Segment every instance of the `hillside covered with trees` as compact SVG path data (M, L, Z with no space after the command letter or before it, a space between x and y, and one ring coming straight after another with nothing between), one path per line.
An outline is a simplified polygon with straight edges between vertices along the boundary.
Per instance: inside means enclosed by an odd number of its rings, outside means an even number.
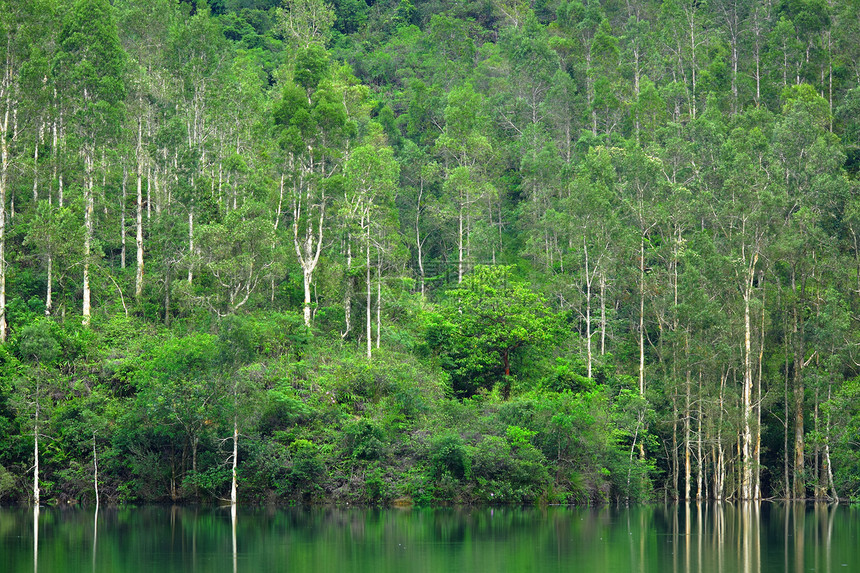
M856 498L860 493L860 44L860 2L853 0L341 0L0 0L0 501L139 503L236 499L245 502L579 503L655 499Z

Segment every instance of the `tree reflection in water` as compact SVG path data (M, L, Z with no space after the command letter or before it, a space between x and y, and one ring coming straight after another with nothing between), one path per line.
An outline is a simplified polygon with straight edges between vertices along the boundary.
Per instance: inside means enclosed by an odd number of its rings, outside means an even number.
M855 533L860 530L860 509L844 505L790 503L689 503L676 505L606 506L595 508L393 509L341 509L337 508L243 509L240 522L236 506L185 508L100 508L96 513L78 508L0 508L0 571L44 571L122 573L204 571L218 573L282 570L320 571L343 570L372 573L448 572L567 571L654 573L737 573L814 571L829 573L860 570L860 550Z

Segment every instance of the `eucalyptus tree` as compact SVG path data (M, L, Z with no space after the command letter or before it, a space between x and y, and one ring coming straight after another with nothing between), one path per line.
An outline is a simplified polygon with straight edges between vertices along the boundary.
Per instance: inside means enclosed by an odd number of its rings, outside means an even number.
M56 304L55 286L65 287L67 276L81 258L83 253L84 228L81 227L77 219L77 215L71 207L52 204L48 199L42 199L36 205L29 222L28 231L24 241L25 246L33 248L36 256L44 262L46 272L45 315L51 315ZM67 296L59 289L61 310L65 308Z
M401 210L401 229L409 226L410 232L404 232L408 246L414 250L415 261L418 267L419 281L418 289L423 295L426 289L427 271L425 267L428 239L440 231L439 226L433 224L435 218L431 215L434 207L434 188L438 188L441 174L441 167L427 151L420 149L412 140L406 140L400 155L401 161L401 192L397 194L397 200Z
M560 38L573 40L569 42L557 41L553 45L569 53L564 60L569 63L571 74L584 88L579 91L584 92L589 113L590 125L593 137L597 135L597 114L594 106L595 98L595 65L592 54L592 46L595 35L604 18L601 6L597 3L591 2L584 4L578 0L574 0L561 3L558 9L555 30Z
M618 210L626 232L621 241L629 250L623 255L636 261L635 269L628 269L636 274L628 279L634 280L637 303L632 313L636 321L631 330L635 337L638 348L637 384L640 401L639 420L643 431L647 430L645 417L647 412L648 371L646 341L650 340L648 332L651 325L648 319L650 309L646 309L646 303L649 299L652 266L655 260L655 248L658 244L659 228L664 225L668 214L667 197L671 188L662 171L663 165L659 158L651 156L636 146L629 146L625 149L613 148L609 149L616 171L617 182L615 187ZM643 441L638 441L639 455L644 460L646 456Z
M828 130L830 118L828 102L816 93L813 87L803 83L784 92L785 103L781 117L774 126L772 149L777 172L787 193L787 201L784 213L786 229L781 245L787 270L787 279L793 294L791 314L792 318L791 333L793 361L794 403L794 471L793 496L800 499L806 497L805 470L806 449L804 443L805 421L805 369L810 363L809 349L805 323L809 310L811 290L821 289L821 278L816 269L825 236L839 214L848 185L843 175L844 153L837 137Z
M26 128L26 118L40 115L39 126L32 126L35 154L33 161L33 193L37 198L38 166L38 147L47 118L42 117L44 110L37 108L47 100L44 93L48 86L49 67L47 59L50 55L52 35L49 33L53 7L45 1L29 2L3 1L0 5L0 12L4 15L0 23L0 342L6 342L9 328L7 313L7 294L6 287L8 254L7 249L7 224L15 212L7 210L14 173L24 168L22 152Z
M281 99L274 105L273 114L280 144L287 158L285 169L290 188L289 197L292 209L293 245L302 270L304 295L303 313L306 325L310 326L312 316L311 297L313 278L325 240L325 214L335 182L331 177L341 171L345 152L357 129L356 118L350 116L343 87L336 82L327 52L319 45L313 44L297 56L294 82L287 82L283 88Z
M390 229L394 211L394 196L399 177L399 166L395 160L391 149L387 147L377 148L371 145L364 145L353 149L344 167L344 185L348 199L346 203L351 214L352 224L357 224L361 234L365 256L366 320L366 350L368 360L372 357L372 335L371 302L372 298L371 275L371 247L376 251L377 269L377 349L380 343L379 336L381 325L380 315L381 309L381 262L385 236L391 233ZM351 305L351 301L347 300L345 304Z
M687 116L692 119L696 118L701 107L701 102L707 94L701 87L702 79L707 79L705 72L711 52L710 48L715 42L709 12L700 3L688 0L674 0L661 5L661 30L664 41L665 58L674 81L680 84L684 91Z
M752 110L741 117L739 126L733 130L722 147L720 169L723 181L720 195L712 204L715 235L722 252L731 253L731 273L737 290L741 295L742 337L742 366L741 423L740 432L742 478L740 495L742 499L759 498L758 482L760 469L754 453L760 430L756 411L760 406L761 387L756 393L755 366L759 352L754 346L755 320L752 314L754 309L763 305L764 285L761 277L771 255L770 245L778 228L779 218L785 207L784 187L769 177L770 161L768 135L771 128L771 116L767 112Z
M214 295L203 295L203 302L220 317L234 313L247 304L263 282L269 278L273 266L282 262L278 260L279 253L275 248L275 232L261 204L249 200L245 205L229 212L222 220L202 225L198 232L199 259L203 264L202 273L218 286Z
M123 113L125 60L125 53L120 42L112 8L107 0L77 0L67 14L59 36L59 50L54 66L60 92L64 95L68 109L68 121L84 163L83 192L84 225L83 300L83 324L89 326L91 315L90 266L92 262L94 234L94 195L96 180L96 161L98 153L116 139Z
M562 298L572 300L575 305L575 311L585 323L585 345L587 376L592 378L596 354L603 355L606 351L605 345L607 326L606 307L607 285L610 281L613 261L618 254L615 246L619 241L619 221L615 211L618 206L615 187L617 174L612 163L611 152L604 148L592 148L578 167L566 193L557 203L557 207L545 214L546 224L559 226L561 233L559 244L563 247L559 273L572 275L572 292L559 293ZM600 345L594 345L594 339L598 329L600 333ZM584 300L578 302L576 294L584 295ZM594 324L599 321L599 329Z
M56 382L56 369L57 361L61 356L61 348L57 333L58 327L46 317L23 328L17 341L17 352L23 362L27 367L21 371L13 399L21 416L33 430L33 483L32 492L34 505L39 507L41 495L40 472L40 441L48 424L55 391L51 384Z
M435 148L443 160L445 176L444 190L455 210L457 262L457 278L460 283L467 269L467 260L472 256L471 229L475 217L474 210L481 198L492 191L487 176L487 166L491 157L492 147L489 138L485 135L486 119L482 114L483 99L470 84L451 90L448 96L448 103L445 109L445 126L436 142Z
M326 45L335 21L335 12L331 4L327 3L323 0L285 0L282 8L278 9L277 16L281 33L298 49L306 49L313 45Z
M143 294L144 278L144 212L147 201L144 196L144 179L149 186L152 159L149 154L155 109L155 104L164 93L157 84L165 82L166 72L164 68L166 47L172 30L178 25L177 19L179 15L175 4L166 0L151 2L136 2L132 0L124 0L116 3L120 25L120 38L129 57L128 121L124 130L129 146L134 148L135 208L135 237L136 263L134 293L139 302Z
M162 149L165 172L164 187L185 187L185 194L176 193L184 208L187 221L187 279L190 284L193 279L195 208L201 200L198 183L208 175L212 188L215 184L215 164L218 168L217 200L222 210L226 211L237 204L237 189L232 187L232 197L224 197L222 185L222 176L226 164L235 163L239 141L233 139L229 126L237 128L236 121L219 123L216 118L225 118L224 108L228 101L225 94L230 85L227 74L229 47L218 21L205 6L200 6L190 17L186 17L170 28L166 66L172 77L172 85L168 93L170 98L176 98L181 105L173 105L175 118L182 123L183 131L181 139ZM167 180L167 173L171 173L173 181ZM168 191L168 207L172 197Z

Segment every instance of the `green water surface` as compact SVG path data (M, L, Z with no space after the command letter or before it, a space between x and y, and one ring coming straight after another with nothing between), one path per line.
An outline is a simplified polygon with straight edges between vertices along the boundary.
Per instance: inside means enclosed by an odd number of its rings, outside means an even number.
M0 508L0 572L68 573L277 572L435 573L478 572L656 572L860 572L860 507L819 504L707 504L585 508L399 509L298 508L294 509L239 509L234 516L229 508L153 508L67 509Z

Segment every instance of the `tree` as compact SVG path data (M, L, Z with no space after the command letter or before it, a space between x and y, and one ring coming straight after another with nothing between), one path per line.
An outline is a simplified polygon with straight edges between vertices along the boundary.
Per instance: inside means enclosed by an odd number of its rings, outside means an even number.
M113 17L113 9L107 0L77 0L68 14L59 37L60 52L55 63L55 72L60 79L60 91L64 94L69 112L69 120L84 161L84 215L83 324L89 326L91 314L90 268L94 235L94 211L95 163L98 149L106 146L116 137L122 116L125 93L124 77L125 57Z
M179 445L174 442L174 432L182 437L182 448L181 464L177 468L175 455L165 456L171 461L169 493L176 500L179 496L178 483L190 477L193 484L198 477L198 452L201 441L211 428L211 420L218 415L218 409L224 393L223 380L216 370L218 363L218 340L215 336L204 334L193 334L185 337L169 338L159 347L152 351L143 367L136 373L134 382L138 389L137 410L144 415L144 422L154 434L166 437L167 446L172 449ZM186 466L185 451L190 451L191 467ZM141 433L145 428L139 427L134 430Z
M492 150L489 140L483 132L486 120L481 114L482 98L470 84L451 91L445 111L446 124L436 143L436 148L445 160L445 179L444 188L456 210L457 275L459 284L468 268L467 262L471 257L471 229L474 218L473 210L483 196L492 190L486 178L486 169Z
M381 302L381 281L379 277L384 240L391 226L396 186L399 178L399 167L394 159L392 150L388 147L377 149L370 145L354 148L344 168L344 182L346 190L347 221L352 225L357 225L361 236L365 253L366 277L366 332L367 358L372 356L371 297L371 248L375 247L377 264L377 304L379 309ZM351 244L352 237L348 233L347 240L351 243L347 246L348 252L347 272L349 275L351 262ZM346 317L349 321L351 301L347 300L345 304ZM378 313L377 330L381 329ZM380 341L377 334L377 347Z
M19 123L19 114L22 121L35 110L30 107L36 102L43 103L43 93L47 77L42 76L44 60L43 46L49 27L45 22L50 14L50 6L41 1L19 2L4 0L0 2L0 13L4 14L0 27L0 343L6 342L8 330L6 281L8 259L6 241L7 223L13 213L6 211L12 175L20 163L18 144L22 137L22 127Z
M274 229L257 205L249 203L241 208L229 212L222 222L215 222L201 227L198 236L200 259L203 263L204 273L211 276L221 291L218 296L206 299L208 306L220 316L233 313L246 304L261 282L267 278L279 261L279 253L274 250L275 240Z
M34 442L33 486L32 490L34 506L39 507L41 494L40 479L40 450L39 441L47 421L50 417L49 411L52 402L50 388L52 377L52 371L56 361L60 356L61 348L56 335L57 326L48 319L42 319L22 329L18 342L18 354L25 363L29 364L29 368L24 372L14 401L18 403L18 410L28 418L33 430Z
M289 193L292 209L293 243L303 276L305 324L311 325L311 294L314 272L318 265L324 241L326 208L336 182L331 178L343 168L344 149L356 133L356 118L350 117L349 99L350 79L339 77L344 70L331 69L326 51L318 45L313 45L299 54L295 68L295 83L288 83L283 90L281 100L275 104L273 113L281 147L286 155L285 169L291 188Z
M528 285L516 279L510 266L479 266L465 276L462 284L446 293L448 301L443 314L444 322L438 324L430 331L435 343L445 349L451 360L455 391L461 395L471 395L481 387L490 390L497 382L505 399L510 395L515 358L526 348L548 342L558 334L559 316L550 310L545 299L530 289Z

